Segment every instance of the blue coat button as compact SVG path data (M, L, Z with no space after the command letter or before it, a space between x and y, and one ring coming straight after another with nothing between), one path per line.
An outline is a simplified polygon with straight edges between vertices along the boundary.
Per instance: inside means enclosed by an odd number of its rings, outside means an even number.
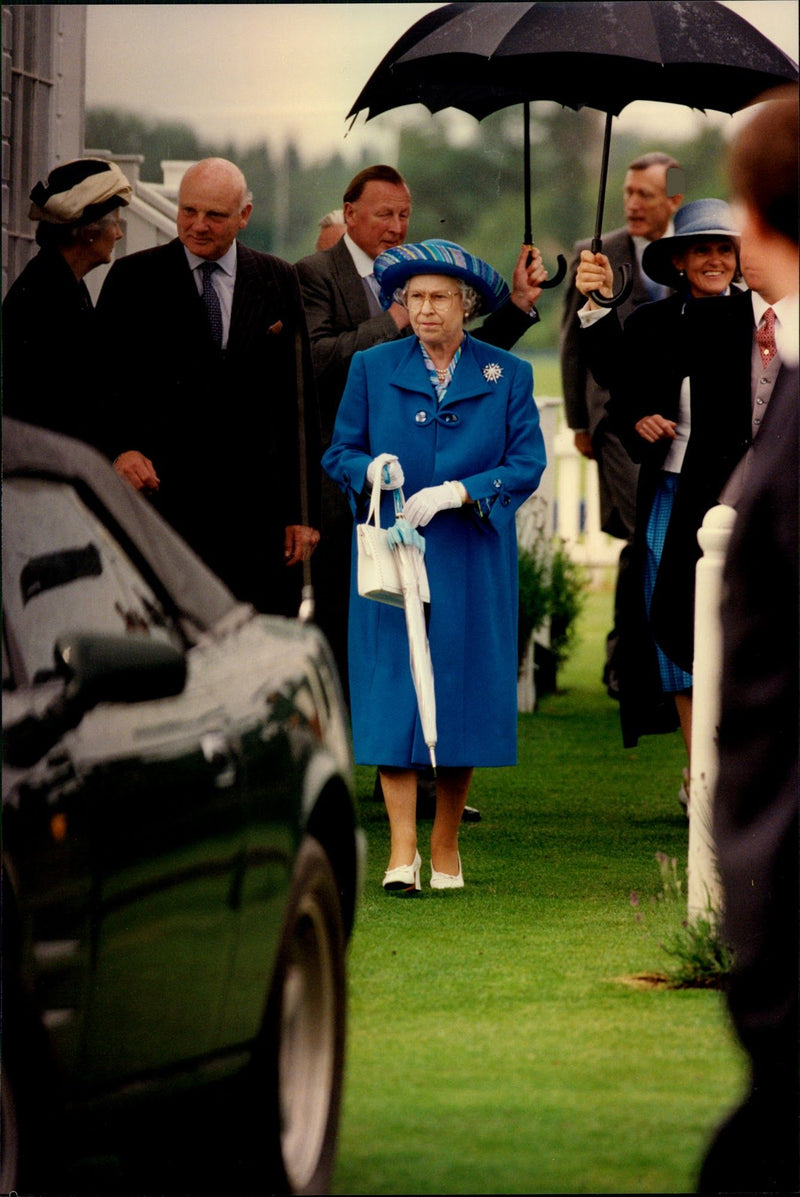
M492 484L493 488L497 490L501 489L502 485L502 480L498 478L492 479Z

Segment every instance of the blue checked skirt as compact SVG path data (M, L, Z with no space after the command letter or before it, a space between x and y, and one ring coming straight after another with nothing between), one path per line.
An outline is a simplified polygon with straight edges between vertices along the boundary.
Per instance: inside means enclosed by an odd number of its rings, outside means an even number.
M646 607L649 616L656 579L680 476L675 473L662 472L661 479L651 507L646 533L647 548L644 575L644 588ZM656 649L662 688L665 693L678 693L692 688L692 676L670 660L656 642Z

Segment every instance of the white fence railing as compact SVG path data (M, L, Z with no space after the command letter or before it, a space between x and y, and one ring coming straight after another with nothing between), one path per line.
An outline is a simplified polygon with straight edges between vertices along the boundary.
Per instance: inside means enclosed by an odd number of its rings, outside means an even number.
M592 570L616 565L623 542L604 533L600 526L599 491L596 462L585 459L574 447L574 433L566 425L563 414L563 401L559 398L544 396L537 399L546 447L548 464L536 495L523 506L518 521L520 543L528 546L531 542L525 538L531 535L557 536L562 539L571 558ZM535 517L530 514L530 508L538 509Z
M522 549L531 549L542 539L560 538L572 560L586 567L593 578L616 566L623 542L607 535L600 529L599 492L596 463L585 459L574 447L573 432L565 425L562 399L547 396L537 398L547 455L547 466L537 491L519 510L517 516L518 541ZM549 647L549 627L545 624L532 636L520 669L518 687L518 709L522 712L534 711L536 698L534 656L536 642Z

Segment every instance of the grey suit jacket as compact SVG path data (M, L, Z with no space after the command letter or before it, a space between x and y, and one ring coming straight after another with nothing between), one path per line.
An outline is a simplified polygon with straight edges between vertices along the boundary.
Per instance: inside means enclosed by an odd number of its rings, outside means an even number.
M342 239L328 250L321 251L300 260L295 266L299 278L308 327L322 423L323 444L329 444L338 404L345 386L350 361L355 353L402 336L388 313L371 316L363 283L355 267L350 253Z
M569 272L569 284L565 295L560 342L560 356L565 408L568 426L576 431L588 431L591 436L598 467L601 528L618 538L631 538L635 520L635 501L638 470L617 437L607 429L606 406L610 393L598 384L589 368L577 313L586 300L576 288L575 281L581 250L591 248L591 240L576 243ZM614 230L603 237L603 251L608 257L618 279L618 267L627 262L631 267L634 283L631 295L616 309L622 323L634 308L650 300L637 260L634 243L626 228Z
M410 329L400 331L387 313L371 315L364 287L345 242L342 238L335 246L302 259L296 263L306 315L321 416L323 445L329 444L337 411L353 355L357 352L410 334ZM528 316L508 300L497 312L487 317L479 329L469 329L476 338L508 350L539 319L538 314Z

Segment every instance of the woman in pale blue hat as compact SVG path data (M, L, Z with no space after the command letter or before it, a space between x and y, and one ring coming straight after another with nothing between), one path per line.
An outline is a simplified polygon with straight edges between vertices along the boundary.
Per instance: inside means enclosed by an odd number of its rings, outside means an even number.
M695 564L700 553L696 535L707 509L716 503L723 485L746 448L750 434L749 341L741 348L746 360L736 390L715 386L706 364L714 361L717 378L739 350L735 343L705 344L700 329L707 311L705 301L730 296L739 277L738 234L728 204L711 197L688 203L675 214L674 234L648 244L641 259L644 272L674 291L668 298L634 309L622 329L614 313L599 307L590 297L596 289L610 295L611 272L603 255L584 254L576 284L588 301L579 315L592 372L610 388L609 418L634 461L640 464L633 564L641 573L640 608L632 614L633 630L621 648L620 708L624 746L633 747L642 733L673 730L678 721L690 756ZM679 797L688 802L688 768Z
M354 356L323 467L343 490L358 521L364 519L379 455L393 457L382 480L382 525L394 524L393 490L402 486L407 497L403 515L424 538L430 597L428 636L435 681L437 728L436 814L431 836L431 886L435 889L461 888L464 883L457 834L475 766L515 765L518 589L515 511L536 489L546 461L533 390L532 368L523 360L471 337L464 329L467 321L497 308L509 295L505 282L491 266L450 241L432 240L394 247L377 257L374 268L385 309L397 300L406 306L415 336L377 346ZM417 774L429 764L410 668L404 611L358 596L354 537L350 607L349 660L354 749L357 763L377 765L390 822L391 852L383 884L388 893L419 890L421 860L417 842L416 808Z

